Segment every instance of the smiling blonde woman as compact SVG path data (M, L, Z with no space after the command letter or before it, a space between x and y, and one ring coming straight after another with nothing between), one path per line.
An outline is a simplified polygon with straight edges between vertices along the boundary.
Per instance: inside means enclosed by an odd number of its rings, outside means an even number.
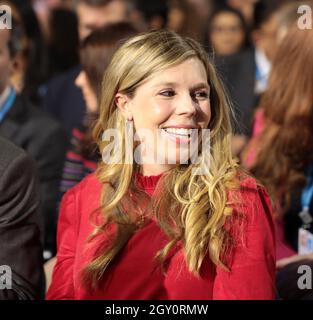
M168 146L172 153L165 152L165 163L153 162L140 164L110 163L100 162L96 173L89 176L65 195L62 202L58 228L58 252L51 285L46 295L49 299L274 299L275 261L273 227L270 202L266 192L254 179L243 173L232 158L230 148L230 109L215 71L205 52L197 42L168 31L151 31L130 39L117 50L104 76L99 119L93 132L101 153L111 143L102 139L103 133L110 129L117 129L121 137L125 136L125 122L133 124L135 131L148 130L152 135L152 139L158 137L158 145L152 151L149 139L143 142L147 150L159 156ZM203 148L199 139L199 157L207 169L204 174L194 174L195 163L180 164L179 150L188 148L191 143L190 129L201 131L210 129L210 147ZM127 151L124 140L120 147L124 157Z

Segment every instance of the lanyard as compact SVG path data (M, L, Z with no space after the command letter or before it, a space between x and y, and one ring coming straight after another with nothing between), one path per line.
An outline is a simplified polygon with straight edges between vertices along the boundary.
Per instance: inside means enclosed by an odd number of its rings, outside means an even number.
M8 97L7 97L2 106L0 109L0 123L1 123L7 113L8 113L12 106L16 96L16 92L11 86L10 91Z
M313 183L312 172L313 170L312 166L310 166L307 177L307 184L305 188L302 193L301 198L301 202L302 210L307 209L311 206L310 205L313 195Z
M310 166L308 171L307 180L307 184L301 195L301 206L302 210L300 214L299 215L305 225L309 225L313 221L312 217L310 213L310 205L312 200L313 194L313 179L312 175L313 171L313 167L311 166Z

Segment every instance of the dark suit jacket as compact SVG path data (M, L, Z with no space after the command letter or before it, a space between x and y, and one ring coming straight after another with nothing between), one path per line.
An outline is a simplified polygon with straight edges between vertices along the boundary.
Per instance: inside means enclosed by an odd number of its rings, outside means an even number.
M75 80L80 71L80 67L76 67L60 75L53 78L47 85L47 90L43 100L43 109L56 118L60 122L67 133L68 137L70 137L72 133L72 129L81 126L83 122L83 118L85 114L86 110L85 102L84 101L81 90L75 85Z
M235 132L249 136L251 133L254 111L258 103L259 97L254 93L255 83L255 74L256 70L255 53L254 49L248 49L237 54L225 57L215 57L214 59L219 75L223 82L227 92L233 105L237 122L234 123Z
M35 160L39 174L41 203L40 211L44 219L45 227L45 234L44 249L50 251L55 255L56 246L57 205L60 199L59 187L64 161L67 144L67 138L65 133L57 122L42 111L32 106L24 96L17 96L17 97L11 109L4 119L0 124L0 135L6 138L22 148Z
M38 212L39 198L36 180L34 174L34 163L26 154L23 150L10 143L10 142L0 137L0 265L6 265L10 267L12 271L12 289L0 289L0 299L35 299L40 297L43 276L42 261L42 248L40 239L41 229L42 225L40 221L40 216Z

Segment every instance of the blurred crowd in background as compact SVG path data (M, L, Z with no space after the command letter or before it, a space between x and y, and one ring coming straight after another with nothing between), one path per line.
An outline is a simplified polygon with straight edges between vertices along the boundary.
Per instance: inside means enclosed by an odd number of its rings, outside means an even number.
M307 171L313 163L313 41L312 30L301 31L297 26L299 5L307 5L313 8L313 2L290 0L66 0L0 0L0 5L9 5L12 10L13 30L0 30L0 109L12 95L12 105L0 120L0 135L10 140L27 151L36 162L40 182L41 210L44 226L43 259L49 263L56 254L56 234L59 202L63 194L95 169L100 156L97 152L91 136L92 122L97 115L100 98L101 79L113 53L120 41L145 30L165 28L195 39L202 43L216 66L234 111L234 131L232 146L234 156L266 186L274 202L277 227L277 249L278 287L281 298L303 298L304 293L290 286L290 275L298 276L287 269L303 260L312 261L312 255L298 256L297 230L303 223L298 215L301 210L301 193L306 184ZM3 55L7 47L9 55Z

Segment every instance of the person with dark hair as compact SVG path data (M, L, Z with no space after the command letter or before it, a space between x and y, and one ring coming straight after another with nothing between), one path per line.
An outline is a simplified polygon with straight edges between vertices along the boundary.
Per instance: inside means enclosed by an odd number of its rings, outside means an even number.
M110 23L119 22L127 19L127 13L128 15L127 7L127 3L123 0L76 0L76 12L78 17L79 25L79 36L81 41L89 35L93 31L105 25Z
M20 49L19 43L20 35L18 26L13 19L13 27L11 30L5 29L0 29L0 135L5 137L28 152L32 156L36 163L39 175L40 185L41 204L40 211L43 217L45 224L45 236L44 249L49 255L56 250L55 245L55 239L57 215L57 208L59 192L58 188L60 180L64 159L67 142L66 135L58 123L43 112L32 105L24 94L19 94L12 85L10 77L14 69L15 58Z
M39 196L37 188L37 184L35 166L31 158L21 149L0 136L0 243L0 257L1 277L1 285L6 285L0 288L0 300L30 300L43 298L43 290L42 245L41 241L42 233L42 220L39 214ZM5 275L2 272L4 267L8 268ZM6 278L5 284L2 280Z
M266 88L267 82L272 60L275 54L278 43L276 35L278 28L278 23L277 14L280 7L279 2L268 0L259 0L256 5L254 15L257 16L255 25L252 31L252 41L253 47L237 54L226 57L218 63L217 67L220 72L230 96L230 99L233 103L237 120L236 123L236 135L233 140L233 146L234 154L240 155L252 133L252 126L254 110L258 103L259 98Z
M246 24L250 27L252 27L253 23L253 19L255 3L259 0L211 0L212 3L215 10L218 10L225 6L230 7L239 11L240 11L245 20Z
M144 0L135 0L135 6L136 10L140 13L147 26L147 29L158 29L165 28L167 24L168 18L168 9L169 9L167 0L152 0L148 1Z
M71 10L60 8L54 8L50 13L48 18L49 26L48 42L49 56L49 77L51 77L66 71L76 66L79 62L78 50L79 46L78 25L77 15Z
M128 38L136 34L137 30L128 22L121 22L112 24L94 31L82 42L80 50L80 57L82 70L76 79L75 83L82 91L87 108L87 113L85 121L82 127L72 129L71 145L67 153L61 183L61 192L64 193L74 186L90 173L94 171L100 158L100 154L96 145L92 138L92 125L98 114L99 104L101 93L102 78L114 52L120 44Z
M20 56L16 61L16 78L18 90L30 99L31 102L37 105L41 102L42 95L41 90L41 86L48 80L49 74L49 63L48 50L36 15L32 7L31 1L19 0L5 0L4 2L11 6L17 16L16 19L18 20L24 31L24 51L19 52Z
M48 112L60 121L67 133L68 137L71 137L72 129L81 126L86 112L86 108L81 91L75 85L75 80L81 69L78 65L69 70L51 79L48 83L46 93L43 100L43 109ZM78 18L78 28L80 43L85 38L93 31L110 23L127 20L128 10L128 6L125 0L76 0L75 10Z
M224 56L236 54L249 47L249 41L250 35L244 18L240 11L237 10L230 7L224 7L213 12L209 20L208 31L208 40L211 50L213 50L213 54L219 56Z
M44 38L47 39L49 38L50 29L49 24L49 18L50 14L53 10L62 9L72 10L73 8L73 4L75 0L31 0L32 7L35 12L43 34Z
M169 0L168 5L169 9L168 10L168 18L167 29L173 31L174 31L183 36L187 36L197 40L203 42L204 34L203 26L199 18L199 15L192 5L188 0Z
M278 10L282 1L261 0L256 3L254 13L254 22L252 35L256 50L255 49L256 72L256 84L255 89L256 93L262 93L265 91L272 61L274 57L278 46L277 41L278 19Z
M202 31L202 36L204 37L205 32L207 25L209 16L213 9L212 0L187 0L190 5L192 6L192 10L194 11L197 16L198 21L196 22L199 23L201 27L200 28ZM200 40L203 42L204 38Z

